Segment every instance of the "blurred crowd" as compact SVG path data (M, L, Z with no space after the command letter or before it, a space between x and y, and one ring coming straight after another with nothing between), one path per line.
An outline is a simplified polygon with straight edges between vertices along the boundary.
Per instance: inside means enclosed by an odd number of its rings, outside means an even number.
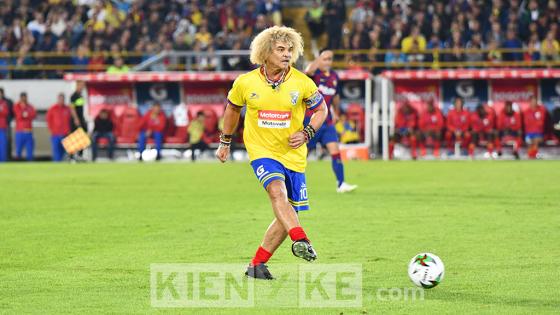
M354 6L348 7L343 0L334 0L320 1L316 0L306 15L306 21L315 41L325 32L328 36L328 47L332 49L366 50L370 53L348 55L347 61L362 62L367 61L382 62L388 65L396 65L408 62L493 62L516 61L556 61L560 59L559 31L560 13L558 1L552 0L463 0L441 1L418 0L414 1L400 0L357 0ZM443 49L449 49L444 53L425 53L429 49ZM465 53L465 49L482 49L487 51ZM396 52L377 53L385 49L392 49ZM510 49L524 49L528 50L524 53Z
M25 78L59 78L65 70L78 68L82 70L93 71L104 70L112 65L120 69L125 64L136 64L164 50L214 51L248 49L252 36L268 26L282 23L280 0L162 0L158 1L138 0L113 1L109 0L3 0L0 9L0 77ZM224 70L248 68L248 62L239 58L226 58ZM203 60L192 60L199 70L211 70L216 67L216 60L207 58ZM68 65L67 69L49 72L49 65ZM31 54L34 52L54 52L49 54ZM8 64L16 68L8 72ZM17 52L10 56L5 52Z

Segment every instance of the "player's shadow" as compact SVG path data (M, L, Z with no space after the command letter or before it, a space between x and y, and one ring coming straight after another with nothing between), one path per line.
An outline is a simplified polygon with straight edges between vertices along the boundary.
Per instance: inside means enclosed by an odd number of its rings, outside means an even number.
M560 300L545 300L525 298L519 298L487 295L483 295L465 292L445 292L445 294L440 294L432 295L426 294L426 300L441 300L447 302L453 302L464 303L466 300L476 304L486 305L490 304L495 305L501 305L516 306L526 308L532 308L530 307L541 308L545 307L557 310L560 308Z

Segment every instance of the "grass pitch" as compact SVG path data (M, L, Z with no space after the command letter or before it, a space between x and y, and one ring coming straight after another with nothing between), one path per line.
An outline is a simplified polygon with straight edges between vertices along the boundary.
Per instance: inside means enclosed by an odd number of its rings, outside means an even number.
M172 309L152 308L150 302L150 263L238 263L245 266L253 254L273 216L266 196L247 163L153 164L0 164L0 313L15 314L33 313L130 314L134 313L265 314L482 313L558 313L560 309L560 161L508 162L346 162L347 181L360 185L358 192L347 195L336 195L330 162L311 162L307 173L311 211L301 214L301 221L319 254L318 263L363 263L363 306L358 308L284 308L262 305L246 309ZM379 298L378 291L383 288L413 288L406 271L408 261L414 254L425 251L440 255L446 266L446 277L438 287L425 291L424 299ZM292 256L287 241L268 262L272 273L283 264L301 262Z

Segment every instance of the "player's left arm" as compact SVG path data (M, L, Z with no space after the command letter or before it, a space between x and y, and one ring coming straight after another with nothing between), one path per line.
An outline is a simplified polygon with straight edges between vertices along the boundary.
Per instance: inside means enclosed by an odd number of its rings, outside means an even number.
M333 123L335 125L338 120L339 115L340 117L340 95L338 94L336 94L333 99L331 105L331 112Z
M326 104L323 99L318 106L313 109L314 111L309 123L302 131L299 131L291 135L289 139L289 145L294 149L298 148L309 141L314 135L317 130L321 127L325 120L328 114L328 110Z

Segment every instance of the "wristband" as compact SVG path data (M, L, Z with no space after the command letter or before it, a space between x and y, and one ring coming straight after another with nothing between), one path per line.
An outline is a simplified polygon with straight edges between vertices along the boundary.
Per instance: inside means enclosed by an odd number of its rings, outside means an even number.
M220 137L220 145L227 146L229 147L231 145L232 139L232 135L221 134Z
M302 132L303 132L306 138L306 142L308 142L314 137L316 132L314 128L310 125L307 125Z

